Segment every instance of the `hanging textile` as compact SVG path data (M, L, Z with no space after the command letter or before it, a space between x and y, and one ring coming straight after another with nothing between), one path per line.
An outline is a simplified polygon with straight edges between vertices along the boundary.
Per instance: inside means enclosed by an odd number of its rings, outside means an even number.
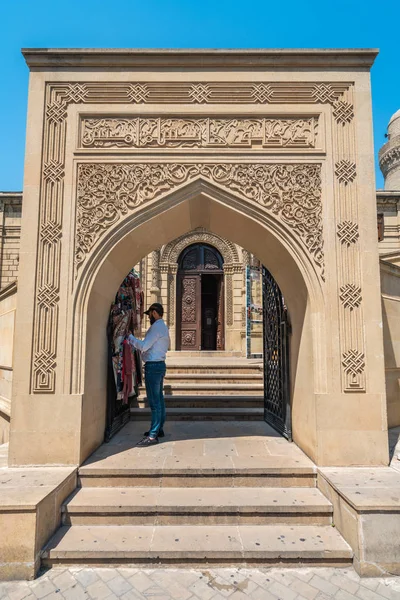
M133 269L123 281L117 293L110 312L111 346L112 363L116 389L116 399L124 404L128 404L128 398L137 395L137 387L141 384L140 359L137 355L137 351L130 346L126 340L131 332L140 332L144 308L144 298L140 280L138 273Z

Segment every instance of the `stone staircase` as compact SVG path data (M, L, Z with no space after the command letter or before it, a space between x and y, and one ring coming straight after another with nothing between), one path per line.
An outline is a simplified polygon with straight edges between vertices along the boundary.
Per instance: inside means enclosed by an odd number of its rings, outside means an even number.
M263 365L261 360L248 360L234 356L230 353L215 352L204 353L181 353L177 352L168 354L167 374L164 383L164 390L166 405L170 419L183 420L191 419L206 420L258 420L263 418ZM149 410L145 389L141 388L138 402L130 409L133 420L149 420Z
M42 552L43 565L124 565L201 565L214 564L240 566L256 564L346 566L352 562L351 549L332 525L332 505L316 487L316 467L295 445L284 441L264 423L215 422L179 423L170 422L165 442L148 449L139 449L134 444L144 428L138 423L130 423L110 444L104 445L79 469L80 486L63 506L63 525Z

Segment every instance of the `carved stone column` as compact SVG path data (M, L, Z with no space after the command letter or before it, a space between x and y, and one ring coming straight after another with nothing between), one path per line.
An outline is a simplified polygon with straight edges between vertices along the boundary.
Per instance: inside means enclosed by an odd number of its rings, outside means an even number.
M250 264L250 253L246 250L242 249L243 281L243 291L242 295L243 299L242 324L242 337L246 337L247 315L246 297L247 289L247 268Z
M152 252L152 286L150 291L151 295L151 302L158 302L160 294L160 250L158 249Z
M170 327L175 326L176 302L176 280L178 268L178 264L169 265L168 280L168 320Z
M233 293L232 276L233 272L232 265L224 265L225 287L225 295L226 303L225 301L226 311L226 323L229 328L233 325Z

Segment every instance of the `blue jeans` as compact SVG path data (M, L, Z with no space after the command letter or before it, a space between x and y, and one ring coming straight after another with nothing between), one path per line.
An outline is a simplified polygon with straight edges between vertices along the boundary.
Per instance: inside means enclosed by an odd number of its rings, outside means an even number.
M151 424L149 432L149 437L153 438L157 437L159 430L163 428L165 422L166 414L163 386L163 382L166 371L166 363L161 361L159 362L149 362L145 363L145 383L147 396L151 410Z

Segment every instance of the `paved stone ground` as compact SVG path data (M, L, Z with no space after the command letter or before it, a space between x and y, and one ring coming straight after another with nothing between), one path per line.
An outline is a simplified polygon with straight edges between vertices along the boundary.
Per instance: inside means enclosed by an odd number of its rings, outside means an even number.
M35 581L0 583L0 600L86 600L204 600L244 600L248 598L256 600L327 600L333 598L337 600L400 600L400 577L360 579L354 570L327 568L244 569L230 568L179 569L97 568L55 568L43 573Z

